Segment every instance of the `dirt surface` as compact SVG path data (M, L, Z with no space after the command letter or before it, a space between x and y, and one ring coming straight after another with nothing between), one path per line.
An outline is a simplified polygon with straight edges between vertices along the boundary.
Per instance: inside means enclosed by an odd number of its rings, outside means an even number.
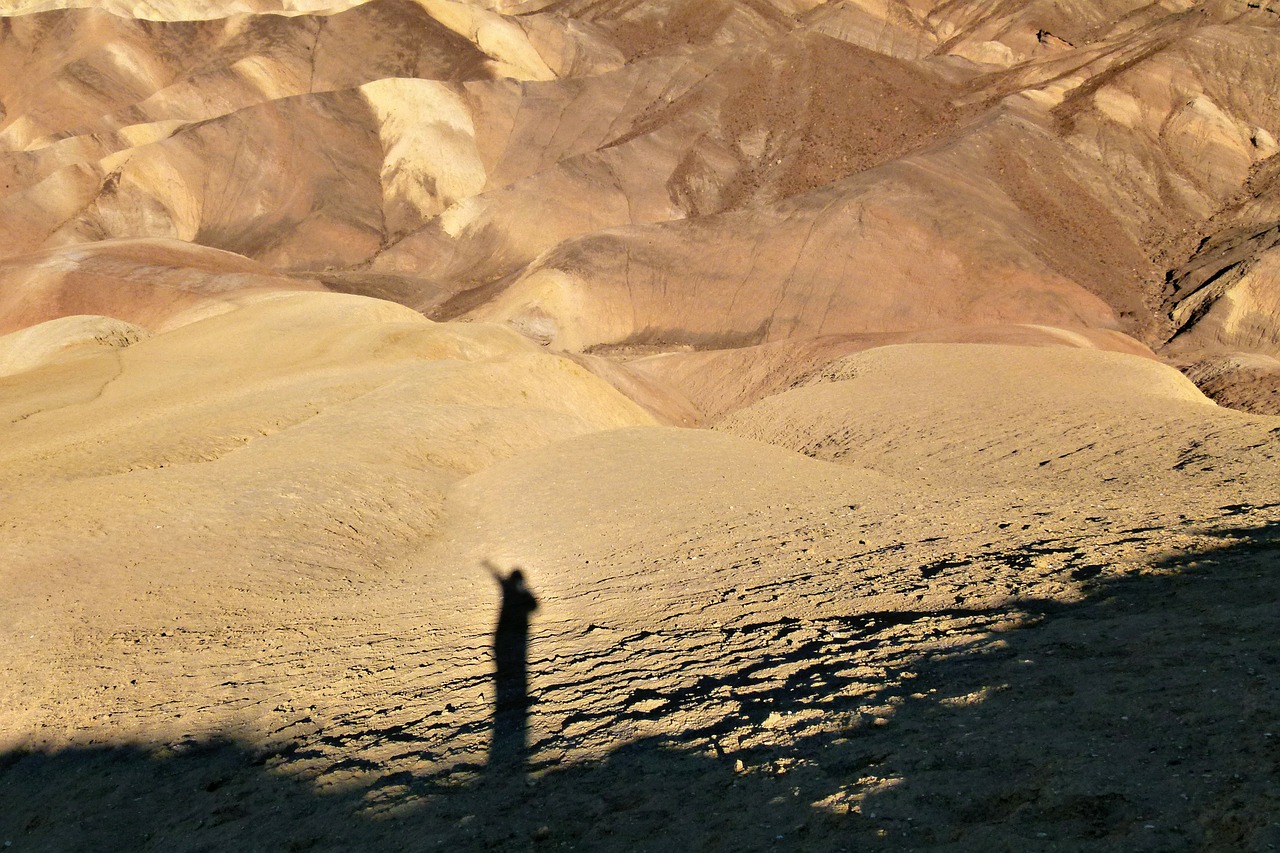
M0 845L7 850L859 850L1268 851L1280 848L1280 366L1280 177L1280 6L1255 3L580 0L197 0L0 2L0 664Z

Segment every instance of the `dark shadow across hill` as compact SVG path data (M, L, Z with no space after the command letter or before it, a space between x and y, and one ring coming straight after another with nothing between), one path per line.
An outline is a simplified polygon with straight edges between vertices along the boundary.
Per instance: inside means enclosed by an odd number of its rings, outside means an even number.
M1024 627L1002 629L911 664L913 678L890 677L876 696L846 699L829 690L846 659L817 659L809 672L829 670L830 679L800 678L755 695L745 714L815 705L826 710L828 725L770 749L723 750L716 744L716 726L620 745L600 761L501 777L396 777L402 808L373 820L361 813L380 786L323 794L288 774L292 754L222 739L164 746L94 745L51 753L15 751L0 758L0 841L13 850L327 850L372 849L886 850L1263 851L1280 848L1280 524L1223 531L1220 546L1162 561L1149 573L1088 580L1083 602L1019 601L990 614L991 624L1021 622ZM857 642L874 642L877 625L863 615L848 619Z

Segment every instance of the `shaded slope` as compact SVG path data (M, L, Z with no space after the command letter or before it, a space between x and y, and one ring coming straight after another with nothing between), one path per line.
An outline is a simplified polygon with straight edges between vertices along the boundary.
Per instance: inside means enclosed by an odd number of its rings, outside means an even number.
M1173 558L1151 558L1148 573L1096 585L1077 606L1031 601L940 622L934 640L949 650L928 661L886 658L886 668L861 673L871 684L864 705L842 701L832 688L850 678L817 657L818 651L892 645L927 633L925 619L832 620L809 642L779 643L727 673L717 687L756 688L756 718L767 720L769 705L820 707L849 721L839 732L810 731L772 746L733 746L719 756L699 736L649 739L615 748L597 763L565 766L541 775L537 783L484 776L454 784L402 773L392 785L316 786L278 773L278 763L307 748L298 738L267 749L232 735L167 744L141 742L5 754L0 773L11 806L0 818L0 830L41 847L124 846L161 851L194 839L234 846L250 831L261 844L306 845L318 850L412 845L427 834L454 848L515 847L561 842L582 850L699 848L713 850L776 850L780 834L816 851L899 843L944 850L1043 842L1045 836L1078 850L1151 849L1190 851L1212 846L1264 851L1272 834L1271 755L1265 731L1274 730L1277 683L1269 668L1275 576L1257 569L1276 546L1275 527L1234 526L1223 517L1221 532ZM790 657L805 675L777 685L761 684L762 662L783 666ZM1231 714L1203 683L1203 663L1219 674L1218 688L1235 698ZM382 731L413 750L418 728ZM1247 630L1223 643L1224 628L1239 627L1241 613ZM174 804L174 791L200 791L192 800ZM1168 727L1170 705L1177 708L1178 727ZM1010 630L1011 618L1039 622Z

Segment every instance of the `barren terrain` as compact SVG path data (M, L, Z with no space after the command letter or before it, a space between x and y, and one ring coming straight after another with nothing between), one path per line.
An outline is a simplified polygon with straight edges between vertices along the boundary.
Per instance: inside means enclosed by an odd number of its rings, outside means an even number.
M1280 847L1280 6L1275 0L984 2L913 0L10 0L0 3L0 807L0 844L11 850L411 849L1268 851ZM520 567L539 608L512 621L514 587L494 580Z

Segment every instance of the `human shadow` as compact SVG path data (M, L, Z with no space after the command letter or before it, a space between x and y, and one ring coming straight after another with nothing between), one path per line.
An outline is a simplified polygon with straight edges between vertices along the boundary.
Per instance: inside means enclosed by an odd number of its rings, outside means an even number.
M501 596L500 610L494 633L493 644L495 693L492 732L488 763L489 770L514 773L523 772L528 755L528 717L531 701L528 685L528 657L530 616L538 609L538 601L529 589L521 569L515 568L505 574L492 562L486 561L485 566L499 585Z
M308 754L309 744L265 747L227 738L166 745L120 744L0 753L0 841L18 850L293 850L410 849L509 850L869 850L1266 851L1280 845L1280 661L1274 640L1280 625L1280 524L1221 530L1220 545L1153 561L1131 574L1090 573L1080 601L1025 599L956 617L1009 622L886 667L880 688L858 697L838 688L840 674L876 646L894 645L906 618L850 614L808 657L813 666L781 681L762 674L791 661L792 645L772 643L757 661L716 675L743 699L734 724L768 732L769 722L806 708L821 712L824 725L719 748L692 718L716 683L671 699L670 711L696 723L667 734L619 744L596 761L568 762L496 787L480 776L404 775L361 785L322 787L288 772ZM528 700L527 647L531 592L512 630L524 659L502 683L525 701L494 711L495 750L525 758ZM379 789L403 807L371 815L368 804ZM509 574L502 576L518 606L523 598ZM923 625L939 615L912 615ZM1016 563L1019 553L996 554Z

